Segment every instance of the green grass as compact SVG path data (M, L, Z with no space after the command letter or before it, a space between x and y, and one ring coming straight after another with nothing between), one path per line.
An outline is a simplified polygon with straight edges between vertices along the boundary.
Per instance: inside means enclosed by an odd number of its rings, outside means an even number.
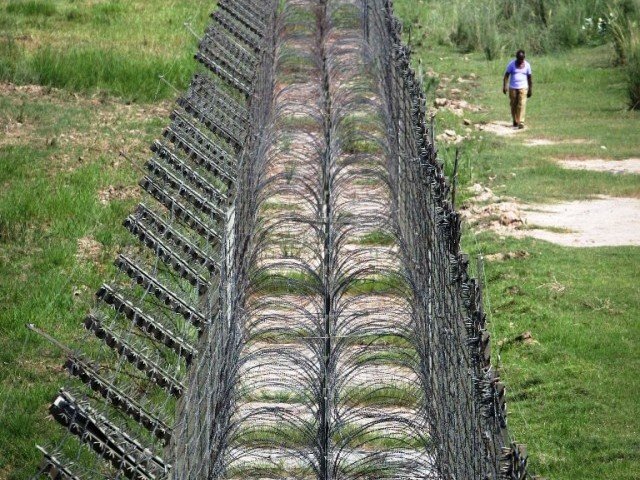
M255 289L253 293L264 295L304 295L317 293L319 287L318 279L305 272L287 271L288 272L268 273L263 274L258 278L254 278ZM351 281L344 291L345 295L384 295L395 294L407 288L405 282L400 276L392 274L372 275L355 279Z
M395 242L394 236L390 233L379 230L377 230L368 233L362 236L359 241L361 245L384 246L389 246L394 244Z
M472 140L463 143L460 173L461 187L474 181L487 185L500 195L517 197L521 200L536 203L589 197L600 194L636 197L640 195L639 181L632 175L614 175L586 171L576 172L560 168L554 160L560 158L599 158L622 159L638 156L638 112L627 110L625 69L612 66L613 50L608 46L593 48L581 48L551 56L530 57L534 74L534 94L527 106L527 130L512 139L475 131L471 132ZM465 84L454 81L437 92L436 96L445 96L450 88L464 89L464 99L483 108L481 112L464 114L475 124L497 121L510 122L507 100L501 93L501 77L508 58L488 62L479 54L469 54L464 62L453 61L459 54L446 47L437 47L431 50L419 49L415 55L435 70L455 79L475 73L479 79ZM445 111L438 116L438 131L450 128L464 133L463 119ZM454 151L452 147L441 146L441 156L447 163L448 173L452 170ZM556 141L556 145L529 147L522 145L526 139L544 139ZM466 194L462 187L460 193L463 199Z
M627 66L628 86L629 108L637 110L640 110L640 45L638 45L630 56L628 66Z
M635 393L639 391L640 343L640 289L637 284L640 247L572 249L530 239L502 239L490 233L475 235L466 230L462 247L472 255L525 250L531 256L486 264L485 302L490 314L494 354L508 388L509 425L513 438L528 445L531 472L547 479L634 479L640 477L640 408ZM597 195L640 197L639 176L563 170L554 161L559 158L591 158L622 159L640 156L640 114L629 110L625 68L615 66L615 51L610 45L579 48L547 56L528 55L534 75L534 94L528 105L527 130L512 137L499 137L474 130L461 146L458 197L463 202L469 195L465 188L475 182L490 187L496 194L534 203L582 199ZM449 41L431 41L448 18L455 27L454 13L444 4L430 10L415 8L415 2L395 1L411 31L415 59L441 75L439 90L429 98L449 96L452 88L462 89L462 98L483 108L479 113L467 112L462 118L441 110L437 119L438 131L451 128L464 133L463 118L479 123L510 120L507 101L501 91L501 80L508 57L504 56L488 62L481 51L461 55ZM525 140L542 138L561 142L584 138L585 143L569 143L537 147L524 147ZM453 171L454 148L440 145L440 153L449 174ZM518 341L517 337L530 330L534 343ZM434 34L427 26L437 24Z
M424 448L425 440L398 434L383 436L382 432L363 427L356 424L349 424L332 433L332 441L345 447L369 449L381 449ZM254 428L248 427L238 432L238 436L243 446L248 447L260 448L276 446L292 450L308 443L309 439L301 429L285 423L271 428Z
M0 473L0 478L29 479L41 458L34 445L63 434L54 422L46 420L48 404L67 377L61 369L62 353L23 328L25 323L35 323L65 342L76 343L80 323L91 303L94 290L113 273L112 258L121 245L133 242L119 225L134 203L132 199L100 204L96 193L109 185L134 186L140 174L116 154L122 145L132 146L128 156L141 163L147 155L145 148L166 121L150 110L131 116L123 102L112 100L109 94L146 102L174 94L156 78L162 73L180 88L188 79L195 40L181 24L189 20L199 32L212 5L208 2L135 2L0 1L0 81L54 85L76 92L104 93L90 98L53 91L39 95L11 92L0 96L0 126L22 131L20 139L0 137ZM486 264L485 292L495 341L507 340L494 346L508 390L510 431L518 441L528 443L532 472L551 479L640 479L638 350L640 290L637 284L640 248L560 248L542 241L501 239L487 233L476 237L467 232L463 245L471 255L524 250L530 257ZM564 171L553 160L570 156L621 159L640 155L640 114L629 111L625 69L613 66L615 54L610 46L579 49L546 57L531 56L536 90L528 109L528 129L511 140L476 132L462 145L459 197L464 202L466 186L479 181L499 194L537 203L583 198L596 194L640 197L638 177L589 172ZM416 58L454 81L438 82L441 96L450 88L463 88L464 99L483 106L482 112L466 114L474 123L508 119L508 106L499 89L506 56L488 63L482 50L462 57L447 36L457 24L447 2L396 0L395 5L409 25ZM353 391L353 403L414 405L414 391ZM76 258L78 238L91 236L104 246L96 262ZM526 138L586 139L588 143L528 148L521 144ZM463 131L462 118L445 113L438 116L438 127ZM453 148L440 148L448 171L452 170ZM514 339L529 330L537 343L527 344ZM477 81L458 85L455 79L476 72ZM384 292L394 280L373 282L373 290ZM283 393L270 401L296 401ZM404 341L391 336L386 343L404 346ZM374 145L354 145L355 151L374 149Z
M471 0L452 0L448 2L439 2L432 0L417 0L413 2L402 1L395 4L396 12L404 19L419 16L422 21L417 24L408 24L407 37L422 47L430 45L448 45L462 53L479 52L491 59L520 48L534 53L555 52L580 46L601 44L608 39L598 28L598 17L608 17L610 12L620 8L623 17L637 20L640 13L640 3L636 0L531 0L527 1L489 0L478 2Z
M507 385L510 429L516 439L527 444L531 457L531 470L545 477L563 479L585 478L602 479L633 479L640 475L639 424L640 407L635 394L640 387L636 372L640 366L640 359L637 354L640 329L637 319L640 291L637 286L639 251L635 247L618 248L576 249L559 247L535 240L498 240L486 234L475 240L468 235L465 243L470 254L524 250L531 253L531 257L487 264L486 290L490 302L494 342L502 341L503 347L494 346L500 354L502 375ZM529 330L537 343L527 344L512 340Z
M189 23L196 32L201 32L207 22L207 16L215 6L215 2L187 2L131 1L111 0L99 3L61 0L55 2L39 1L0 0L0 81L21 84L38 84L84 92L102 91L133 101L151 101L174 96L176 91L159 77L163 77L180 91L186 86L192 72L198 67L192 58L198 42L182 24Z
M35 0L27 1L15 1L10 1L6 8L6 12L10 14L18 14L26 16L32 16L36 15L47 16L53 16L57 11L56 5L50 1L39 1Z
M112 263L117 248L135 242L120 226L122 220L132 208L134 199L112 201L105 205L100 202L98 193L110 185L131 187L141 174L117 155L122 147L136 163L141 164L147 156L146 147L167 120L151 109L127 106L111 99L88 99L61 92L44 92L40 94L9 92L0 97L0 124L10 132L21 132L21 137L5 136L0 141L0 306L0 455L0 478L18 479L31 477L41 460L35 443L46 444L64 433L55 422L47 420L47 409L59 387L65 384L67 377L62 368L63 353L27 330L25 324L34 323L65 343L77 345L81 322L91 305L93 294L102 282L114 275ZM91 237L101 244L102 250L95 261L76 257L78 238Z

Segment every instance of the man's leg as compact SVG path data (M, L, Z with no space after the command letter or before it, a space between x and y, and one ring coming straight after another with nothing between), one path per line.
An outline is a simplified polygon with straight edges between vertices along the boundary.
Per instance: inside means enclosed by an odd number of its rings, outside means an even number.
M517 118L518 94L518 90L513 89L509 89L509 99L510 101L511 113L514 127L518 125Z
M527 98L528 89L519 89L519 112L518 117L519 119L518 124L523 126L525 122Z

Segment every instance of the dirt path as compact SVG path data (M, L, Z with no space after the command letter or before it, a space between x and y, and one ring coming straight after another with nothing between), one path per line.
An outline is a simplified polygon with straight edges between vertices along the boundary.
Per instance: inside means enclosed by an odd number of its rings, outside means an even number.
M569 159L571 158L558 160L558 163L564 168L575 170L584 170L617 174L640 174L640 158L633 158L621 160L591 159Z
M499 198L489 188L476 184L469 189L475 195L467 205L463 207L463 215L476 230L490 230L504 236L525 237L533 237L563 246L586 247L640 245L640 200L633 198L598 197L594 199L573 201L550 205L525 204L514 198ZM558 159L558 164L567 169L596 171L617 174L640 174L640 159L632 158L624 160L586 159ZM506 122L497 121L477 126L478 130L505 137L516 137L521 131L513 128ZM534 147L563 144L583 144L589 141L579 138L559 141L543 138L530 138L522 140L523 146Z
M524 235L544 240L564 246L581 247L640 245L640 200L633 198L600 197L592 200L576 201L550 205L527 206L523 216L526 224L531 229L522 231ZM553 231L558 228L566 229L566 231Z
M585 247L640 245L640 200L635 198L622 198L602 196L593 199L565 202L557 204L525 204L514 198L496 196L491 189L476 184L469 189L474 195L461 211L464 218L476 231L490 230L502 236L511 236L519 238L533 237L563 246Z

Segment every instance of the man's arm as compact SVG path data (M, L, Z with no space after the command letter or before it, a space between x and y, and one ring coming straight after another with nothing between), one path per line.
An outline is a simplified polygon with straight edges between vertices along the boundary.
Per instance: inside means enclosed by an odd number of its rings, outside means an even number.
M528 90L527 97L531 97L533 93L533 83L532 76L530 73L527 77L528 85Z
M508 86L510 74L508 73L509 72L505 73L503 80L503 94L506 94L508 90Z

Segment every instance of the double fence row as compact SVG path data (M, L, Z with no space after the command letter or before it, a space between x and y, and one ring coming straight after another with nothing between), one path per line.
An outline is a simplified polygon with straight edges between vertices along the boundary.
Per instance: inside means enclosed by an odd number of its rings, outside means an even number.
M55 399L49 411L66 432L46 449L38 476L56 479L97 478L163 479L276 478L341 478L525 479L527 454L507 434L504 389L492 365L480 284L468 276L468 260L460 251L460 216L455 212L426 117L426 103L390 0L300 0L296 1L220 0L195 57L207 70L194 76L188 90L179 98L162 139L155 141L141 186L154 201L140 204L123 224L141 243L118 255L115 266L123 273L98 291L96 305L84 322L88 339L82 351L69 351L65 366L74 379ZM360 181L375 177L385 185L385 218L351 213L341 200ZM300 171L280 172L278 162L291 161L282 115L296 105L311 112L302 127L300 116L290 119L311 145L293 162ZM375 264L376 255L344 248L350 235L355 242L374 227L386 230L393 239L388 259ZM309 61L312 79L297 80L301 99L282 101L296 89L284 87L278 69L294 57L286 48L296 48ZM403 308L371 307L362 286L386 273L401 285L393 290ZM381 136L373 134L377 148L370 148L371 138L362 135L352 142L349 113L365 103L375 106ZM406 370L412 398L402 400L412 408L398 408L398 398L386 398L383 407L372 407L368 396L398 395L375 376L403 375ZM298 235L299 249L313 255L284 253L276 262L266 262L273 238L286 223ZM270 220L264 201L288 194L308 202L310 215L289 212ZM246 399L270 386L285 387L289 401L264 405ZM375 349L392 337L403 347L386 353ZM404 355L399 367L379 366ZM357 153L361 142L372 152Z

